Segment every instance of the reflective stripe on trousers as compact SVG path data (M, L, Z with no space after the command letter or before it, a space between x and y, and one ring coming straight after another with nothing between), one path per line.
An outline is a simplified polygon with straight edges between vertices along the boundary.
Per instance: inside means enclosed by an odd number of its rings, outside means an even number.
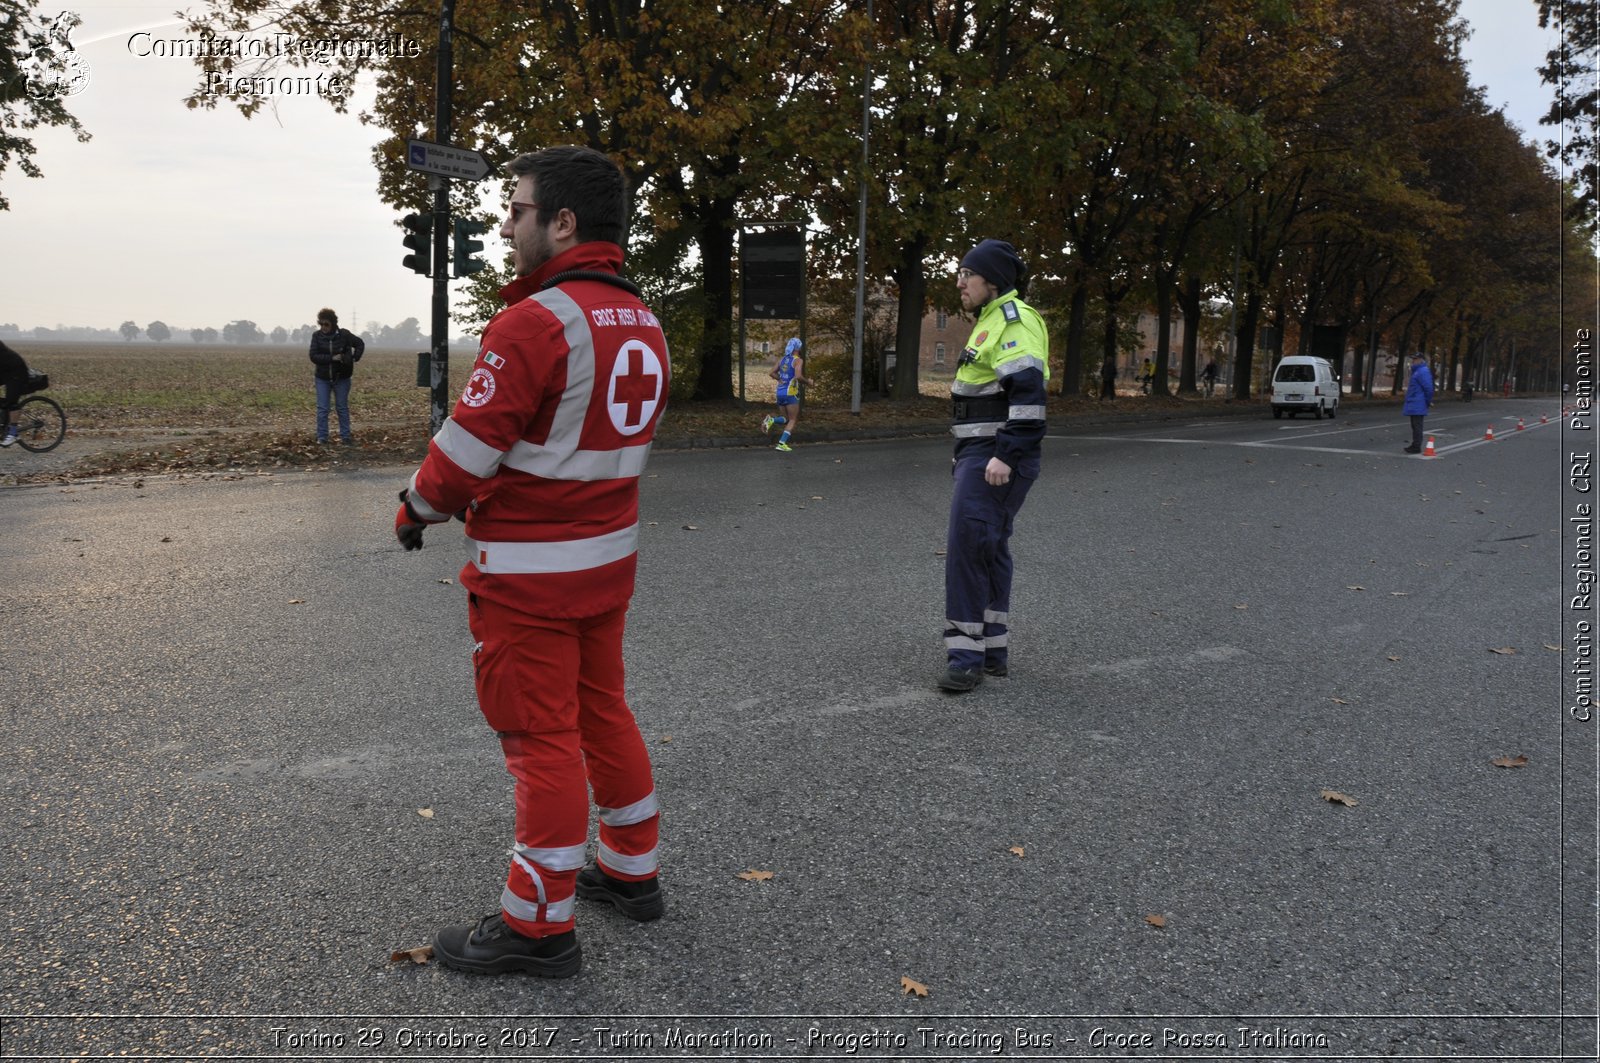
M962 458L956 462L946 550L946 617L945 644L949 665L968 669L1006 662L1008 655L1008 617L1013 565L1008 543L1015 519L1033 482L1014 473L1006 485L991 487L983 478L989 455Z

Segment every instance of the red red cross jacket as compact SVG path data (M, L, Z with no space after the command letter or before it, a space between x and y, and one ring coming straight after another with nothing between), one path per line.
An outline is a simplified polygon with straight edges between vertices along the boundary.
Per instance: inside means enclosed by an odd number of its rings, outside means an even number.
M603 281L578 278L545 289L545 281L570 269L618 273L623 249L605 241L575 246L500 291L507 305L488 324L470 376L452 414L430 442L428 455L410 482L410 505L424 521L441 521L465 507L471 558L460 574L463 586L480 596L531 615L560 619L594 616L625 606L634 588L638 531L638 483L668 391L669 361L665 337L655 316L634 294Z

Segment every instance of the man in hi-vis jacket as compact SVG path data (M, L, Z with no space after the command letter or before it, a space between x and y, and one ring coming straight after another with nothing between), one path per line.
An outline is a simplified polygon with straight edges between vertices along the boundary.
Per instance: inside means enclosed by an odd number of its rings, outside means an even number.
M1007 676L1009 667L1008 626L1013 567L1008 544L1015 518L1040 468L1040 448L1046 429L1046 382L1049 376L1047 331L1040 315L1023 300L1029 271L1010 243L986 238L963 258L956 278L963 308L978 315L953 382L954 485L946 552L946 668L937 685L956 693L970 691L987 676Z

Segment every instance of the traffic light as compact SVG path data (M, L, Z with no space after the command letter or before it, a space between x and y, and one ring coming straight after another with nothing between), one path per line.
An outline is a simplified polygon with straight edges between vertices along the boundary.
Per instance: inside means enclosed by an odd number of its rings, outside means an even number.
M453 247L453 257L454 273L455 278L463 278L486 268L486 263L481 259L472 257L475 253L483 251L484 241L472 238L487 233L488 227L485 223L463 218L455 218L453 225L454 236Z
M403 240L404 246L414 252L403 259L403 265L420 275L429 276L431 271L433 215L413 213L402 219L402 224L407 233Z

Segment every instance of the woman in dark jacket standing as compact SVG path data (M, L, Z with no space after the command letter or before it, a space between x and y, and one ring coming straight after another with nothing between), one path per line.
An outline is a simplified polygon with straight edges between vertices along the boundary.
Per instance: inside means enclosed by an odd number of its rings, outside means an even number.
M329 418L330 396L336 408L341 439L345 445L353 442L348 403L354 364L364 354L364 342L357 336L338 326L337 314L331 309L324 308L318 312L318 329L311 336L309 356L315 367L315 382L317 398L317 441L324 444L329 441Z

